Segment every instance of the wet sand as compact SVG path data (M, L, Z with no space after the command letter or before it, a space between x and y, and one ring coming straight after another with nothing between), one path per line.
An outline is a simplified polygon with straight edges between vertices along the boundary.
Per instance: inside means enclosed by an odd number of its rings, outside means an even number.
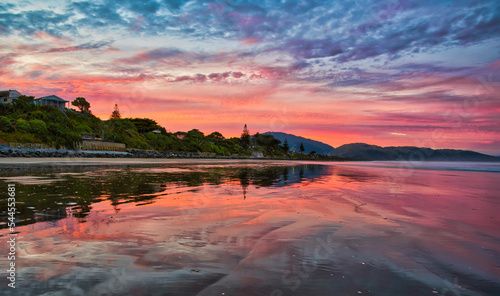
M61 293L66 295L210 295L497 295L500 291L500 210L498 172L425 169L405 169L368 164L362 167L349 164L286 163L241 161L188 160L174 160L159 166L124 168L93 168L79 171L36 174L22 173L8 178L18 179L19 195L28 206L30 200L38 199L36 221L26 220L27 225L19 227L20 285L26 293ZM53 208L60 203L68 211L63 214L43 211L42 206ZM110 159L122 163L130 159Z

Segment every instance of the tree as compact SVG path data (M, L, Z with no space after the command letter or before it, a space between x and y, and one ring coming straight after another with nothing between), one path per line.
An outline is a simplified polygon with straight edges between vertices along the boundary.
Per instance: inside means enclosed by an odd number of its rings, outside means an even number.
M29 133L30 129L28 122L22 119L17 119L15 124L16 128L16 130L25 133Z
M114 111L112 113L110 117L111 118L121 118L121 116L117 103L115 103Z
M18 101L24 101L28 103L33 103L34 101L34 96L32 96L20 95L15 102Z
M47 126L45 122L41 120L35 119L29 121L30 128L30 132L36 136L38 138L45 140L48 134Z
M299 148L301 153L302 153L306 150L305 149L303 144L302 141Z
M272 134L264 134L256 133L253 138L256 145L268 147L273 147L277 148L276 146L280 145L281 143L277 138L276 140Z
M17 112L22 113L26 113L31 112L35 110L34 99L34 97L32 96L20 95L13 103L13 109Z
M157 129L164 129L158 125L156 121L148 118L134 118L129 120L136 126L137 130L141 133L145 133L150 132Z
M223 135L220 133L216 131L217 132L212 132L211 134L207 136L208 138L219 139L225 139Z
M197 129L193 129L189 131L188 130L186 137L193 139L202 140L204 137L204 133L200 131Z
M249 131L246 124L245 123L243 131L241 135L241 141L244 146L248 146L250 143L250 136Z
M74 106L78 107L82 113L91 114L90 107L90 103L86 101L86 99L82 97L77 97L71 104Z
M249 137L249 131L246 124L245 123L244 128L242 134L241 133L241 138Z
M286 137L284 141L283 147L286 153L287 152L289 151L289 147Z

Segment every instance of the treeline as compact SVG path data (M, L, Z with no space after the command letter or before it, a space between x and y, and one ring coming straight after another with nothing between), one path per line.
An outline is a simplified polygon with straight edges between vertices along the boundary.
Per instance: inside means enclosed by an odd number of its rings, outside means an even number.
M252 136L248 133L246 125L241 137L225 138L219 131L207 135L196 129L185 132L171 133L152 119L144 118L120 118L119 111L116 104L110 120L102 120L94 116L90 110L90 104L83 98L78 98L71 104L78 107L79 111L72 109L61 110L51 106L40 106L33 104L33 97L22 96L11 104L0 104L0 142L7 143L11 142L24 143L41 143L60 148L75 149L82 140L82 136L92 136L99 139L125 143L127 148L163 151L192 152L207 152L219 155L229 155L238 154L244 156L249 156L256 152L262 152L265 157L292 157L288 152L288 145L279 141L271 135L256 134Z

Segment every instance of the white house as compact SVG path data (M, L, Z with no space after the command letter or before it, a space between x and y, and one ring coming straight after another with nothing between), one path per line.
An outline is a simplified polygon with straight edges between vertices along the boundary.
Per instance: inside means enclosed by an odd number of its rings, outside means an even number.
M0 104L12 103L13 102L22 94L16 90L12 90L10 89L8 90L0 91Z
M48 95L50 96L41 97L34 100L34 103L37 105L41 106L48 105L56 107L61 109L62 108L66 108L66 103L70 102L55 95Z

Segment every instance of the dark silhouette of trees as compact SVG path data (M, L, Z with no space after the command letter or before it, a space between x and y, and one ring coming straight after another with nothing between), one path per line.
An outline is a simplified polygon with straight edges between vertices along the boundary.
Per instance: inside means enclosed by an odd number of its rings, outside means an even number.
M114 111L112 113L110 117L111 118L121 118L121 116L117 103L115 103Z
M285 151L286 152L290 151L288 150L290 149L286 138L285 138L284 142L283 147Z
M88 114L91 114L90 107L90 103L86 101L86 99L82 97L77 97L71 104L76 107L79 108L80 112Z
M209 135L206 137L217 139L225 139L223 135L220 133L216 131L217 132L213 132Z
M249 131L246 124L245 123L243 131L241 135L241 142L244 147L246 147L250 145L250 136Z
M301 142L299 149L302 154L305 150L303 143Z

